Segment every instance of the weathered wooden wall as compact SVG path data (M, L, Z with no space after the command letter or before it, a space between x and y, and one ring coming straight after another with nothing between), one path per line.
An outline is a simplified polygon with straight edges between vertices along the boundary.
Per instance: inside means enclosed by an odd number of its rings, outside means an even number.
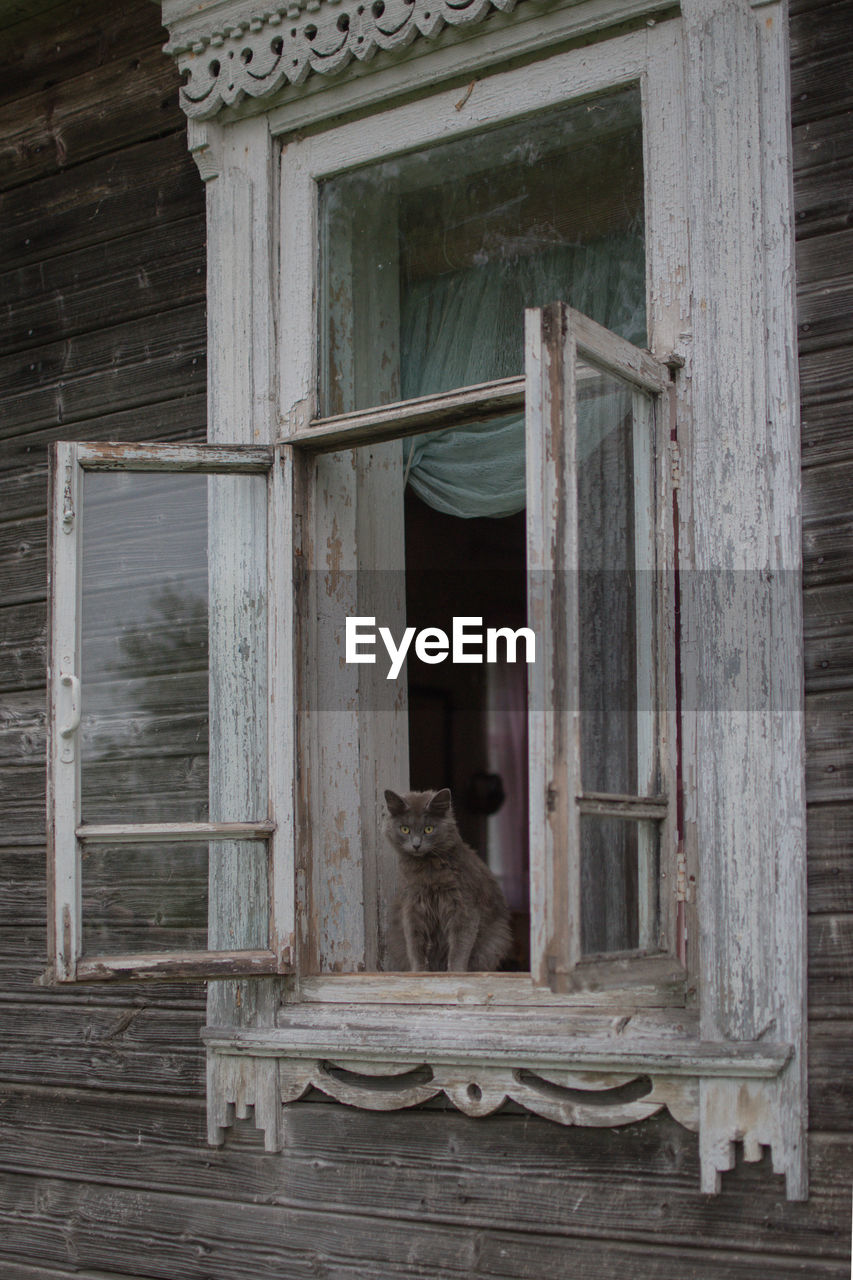
M205 429L204 191L187 153L173 67L162 55L156 8L147 0L77 0L10 27L0 44L0 839L0 1277L30 1280L157 1278L164 1280L495 1276L608 1280L615 1275L700 1280L849 1275L853 986L853 544L850 518L853 465L853 15L850 4L795 0L793 76L803 392L810 827L810 1202L790 1205L767 1166L739 1166L716 1199L698 1196L697 1140L666 1119L619 1131L566 1130L522 1114L479 1121L436 1111L379 1115L323 1104L305 1105L291 1115L286 1156L265 1155L252 1128L243 1123L223 1151L204 1145L202 991L178 986L49 991L32 984L45 962L44 815L45 445L54 438L171 439L202 437Z

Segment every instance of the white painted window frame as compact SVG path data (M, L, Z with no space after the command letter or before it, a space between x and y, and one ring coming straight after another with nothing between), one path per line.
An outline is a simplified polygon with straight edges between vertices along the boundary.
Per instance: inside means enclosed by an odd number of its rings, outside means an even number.
M464 102L454 90L286 142L281 155L280 219L281 241L279 375L282 443L305 444L325 438L322 447L354 445L411 432L411 409L389 408L376 415L386 426L371 429L369 411L322 422L319 418L319 218L319 182L344 171L482 130L517 118L628 85L640 87L644 132L647 304L652 350L670 353L683 302L679 290L679 265L687 261L684 162L673 161L674 139L684 138L679 23L647 27L626 36L485 79ZM679 965L659 955L640 960L579 964L577 932L560 933L553 925L556 890L578 905L579 867L575 865L570 890L566 871L551 865L543 798L542 812L533 804L530 843L535 977L525 983L509 975L479 981L485 1000L507 1004L533 999L536 987L606 987L612 1003L684 1003L686 981L678 982ZM388 976L364 978L351 974L303 979L302 998L325 999L344 985L356 1000L393 1001L400 979ZM306 827L326 842L341 838L369 850L382 842L381 825L368 814L342 832L322 829L329 798L305 796ZM676 860L674 820L663 824L661 920L671 957L679 952L675 934ZM655 518L661 563L667 564L669 485L665 471L659 478L660 506ZM663 714L660 755L665 793L675 793L674 734L668 731ZM359 779L346 791L334 777L335 809L370 808L376 798L359 794ZM313 743L313 755L337 774L346 772L349 757L334 758L335 745L321 740ZM663 616L661 686L671 685L672 653ZM377 775L394 785L395 752L388 751ZM362 921L346 915L346 904L335 903L334 915L355 932ZM570 809L559 807L576 836L579 810L573 793ZM442 980L419 978L416 986L427 1000ZM530 796L543 795L553 783L533 774ZM535 528L528 532L530 553L538 564L540 539ZM366 894L357 871L348 893L354 899ZM315 531L321 553L333 532L330 528ZM658 367L656 387L669 397L670 384ZM557 969L547 976L545 954L552 951ZM360 562L354 545L347 549L347 564ZM343 473L328 482L337 489L348 483ZM298 487L305 489L322 482L307 475ZM327 518L339 527L342 510L335 508ZM340 695L357 701L357 684ZM658 461L665 457L662 438L655 443ZM603 330L595 334L599 348L609 340ZM527 433L535 445L542 422ZM309 567L317 573L324 565L320 558ZM391 506L395 493L387 491L384 505ZM612 347L629 349L612 335ZM302 529L307 532L309 497ZM347 505L358 505L355 489Z
M526 376L315 421L286 438L303 493L299 559L337 600L343 590L339 541L360 498L349 453L338 462L328 499L317 497L330 475L316 466L317 457L482 418L502 407L525 405L528 491L527 508L528 621L540 638L540 655L530 674L530 791L531 974L468 975L463 980L470 995L495 1007L541 1002L546 989L588 1004L590 991L605 992L609 1005L684 1005L687 975L681 962L675 898L677 875L676 780L673 721L673 631L671 599L672 501L668 463L674 392L667 366L563 304L527 312ZM655 741L650 744L655 788L632 797L586 793L580 785L579 673L577 661L578 580L576 430L576 384L582 361L634 388L640 433L656 469L643 507L655 556L655 689L664 691L655 709ZM399 741L384 732L371 736L373 712L361 717L356 705L341 727L339 719L312 734L308 715L297 726L298 775L315 779L314 788L299 791L297 864L308 882L324 879L312 858L314 848L346 847L346 864L335 862L335 880L345 882L345 900L335 902L333 929L347 928L360 939L369 930L360 916L364 885L382 879L360 865L374 851L361 845L377 796L360 794L363 782L352 743L370 744L378 777L399 768ZM647 887L656 931L643 945L648 955L582 956L580 941L580 820L585 812L654 821L658 829L662 873ZM434 1000L449 988L444 976L366 973L369 941L329 938L327 954L345 957L342 973L318 973L317 940L309 936L299 958L300 1000L337 1000L344 991L355 1001L393 1003L404 988L408 999ZM297 623L299 651L312 651L324 592L318 587ZM336 674L325 668L297 675L297 706L309 710L316 679L327 695ZM382 507L401 499L403 482L398 455ZM300 905L306 918L319 921L319 888ZM357 705L359 692L357 668L339 694ZM388 539L367 537L368 553ZM407 732L405 706L398 700L403 733ZM357 564L356 519L350 554ZM563 734L554 729L559 715L567 724ZM372 489L368 519L376 516ZM345 793L341 774L353 774ZM335 664L341 636L329 659Z
M133 445L60 442L52 446L50 468L50 629L48 675L48 769L47 840L49 903L48 951L52 979L60 983L135 978L210 978L238 974L277 974L291 971L294 928L287 789L277 783L290 772L288 739L280 746L272 733L266 749L271 759L261 762L261 776L269 777L267 813L249 821L89 823L81 812L81 735L83 728L81 619L83 583L84 474L88 472L131 472L166 475L263 475L266 482L268 516L275 511L277 491L273 449L260 447L195 445ZM218 878L241 875L239 863L247 842L263 842L267 849L267 947L240 947L236 931L233 949L83 955L82 859L86 851L101 846L159 844L172 847L211 840L231 852L218 858L212 889ZM270 536L267 543L239 549L250 557L252 581L274 576L281 557L279 542ZM264 673L263 689L281 692L279 671L273 659ZM275 608L269 607L265 652L271 656L278 620ZM225 781L216 791L238 811L240 799L231 797ZM213 543L209 573L218 573Z

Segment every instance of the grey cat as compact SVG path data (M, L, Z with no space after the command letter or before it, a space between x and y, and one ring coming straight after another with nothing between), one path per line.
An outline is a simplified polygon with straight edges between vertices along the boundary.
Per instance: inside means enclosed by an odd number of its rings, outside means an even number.
M460 971L496 969L512 947L508 909L499 884L484 862L461 838L452 809L450 791L446 788L437 791L409 792L401 796L388 789L384 793L388 811L384 829L386 837L399 854L405 882L392 907L389 934L389 968L400 970Z

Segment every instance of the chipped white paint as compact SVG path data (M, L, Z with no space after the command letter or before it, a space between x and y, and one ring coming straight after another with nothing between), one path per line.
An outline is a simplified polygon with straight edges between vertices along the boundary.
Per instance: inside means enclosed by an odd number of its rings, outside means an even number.
M209 1055L207 1063L208 1129L208 1142L212 1145L221 1145L224 1141L225 1131L233 1125L235 1119L253 1119L256 1127L264 1133L266 1150L277 1151L282 1149L284 1128L280 1097L281 1091L279 1062L274 1058L248 1063L233 1056Z
M76 452L77 463L86 470L97 471L119 470L137 472L166 471L178 474L187 473L211 474L226 471L232 474L266 474L270 471L272 460L270 449L266 447L239 446L227 445L221 448L215 445L127 444L116 445L79 443Z
M567 84L579 94L640 78L647 121L646 144L650 338L653 351L661 358L676 354L683 364L679 382L678 435L682 456L693 450L692 394L698 380L711 375L719 324L718 312L711 310L710 342L693 368L690 327L691 280L686 231L692 220L695 243L713 257L714 244L737 240L738 230L728 226L722 240L693 158L705 148L706 142L685 130L685 113L695 122L705 93L688 52L688 79L684 83L680 23L669 24L525 67L523 71L483 80L464 103L455 92L370 117L287 145L282 158L283 275L282 406L285 431L307 436L317 411L312 399L316 379L312 313L314 298L312 267L316 230L316 210L312 188L322 174L478 128L518 112L547 107L565 95ZM688 792L686 797L688 873L695 876L699 851L707 862L709 851L698 814L712 800L711 790L701 799L700 751L694 724L683 738ZM701 461L698 454L685 464L686 497L679 534L686 565L692 564L694 525L711 512L706 501L689 505L691 481ZM671 479L667 451L660 449L658 539L666 547L666 518ZM675 734L665 716L660 727L666 772L673 772ZM663 926L668 937L674 938L676 918L674 896L663 900ZM706 433L713 433L716 422L711 389L701 403ZM714 1111L707 1111L705 1151L715 1150ZM757 80L749 76L735 89L754 104ZM707 887L701 904L689 907L694 920L699 909L713 923ZM273 127L283 128L297 117L284 111ZM758 261L756 243L747 239L744 255ZM711 520L699 537L712 541L717 535ZM671 619L663 617L661 635L671 640ZM700 44L708 38L697 22L691 31ZM675 825L671 822L667 857L675 850ZM722 881L714 891L722 905L727 897ZM672 670L672 642L662 646ZM786 103L777 100L778 118L785 119ZM798 637L789 617L786 625L795 645ZM731 45L742 32L723 36ZM704 1076L709 1066L703 1059L698 1072ZM311 113L310 103L302 108L306 119ZM732 294L736 294L740 281L732 280ZM523 1056L524 1040L515 1049ZM799 1098L795 1114L803 1115Z
M213 444L272 445L276 438L273 409L277 390L276 365L277 197L273 154L266 119L260 118L222 129L212 122L191 138L207 171L208 291L208 363L214 374L208 381L208 440ZM281 962L294 959L293 776L292 699L293 663L293 564L287 529L290 525L292 482L290 461L276 466L269 484L271 507L262 552L269 555L270 593L268 703L257 711L268 719L267 754L269 765L263 798L279 828L272 844L270 942ZM238 903L258 902L259 886L248 883L238 854L221 855L211 873L209 904L211 930L224 930L243 940L255 937L261 924L253 912L235 913ZM270 1025L278 996L274 981L248 978L209 984L208 1021L241 1025ZM239 743L231 740L210 768L211 796L220 783L237 799L257 762L241 758ZM230 1084L237 1098L262 1098L272 1067L235 1063ZM248 729L253 709L250 704L236 713ZM215 1111L216 1088L210 1085L211 1117Z
M206 1030L210 1066L220 1088L214 1103L216 1117L227 1113L229 1104L239 1106L243 1079L236 1067L241 1059L279 1063L281 1104L287 1106L313 1087L345 1104L386 1111L416 1105L442 1093L469 1116L489 1115L508 1098L555 1123L611 1127L644 1119L665 1107L680 1124L695 1130L701 1121L700 1092L712 1080L723 1095L741 1099L736 1121L749 1131L749 1159L768 1130L755 1118L774 1089L790 1053L789 1047L765 1042L725 1046L695 1040L696 1023L687 1016L676 1031L663 1013L604 1020L590 1012L503 1011L461 1006L437 1025L427 1010L387 1008L372 1011L369 1026L363 1026L358 1006L287 1005L274 1031ZM266 1143L272 1147L283 1120L276 1115Z
M565 992L571 987L570 976L581 956L580 843L580 813L575 800L581 793L580 760L580 713L579 620L577 587L578 533L576 466L576 350L565 307L555 306L526 313L525 362L527 385L525 424L527 516L528 623L538 635L551 637L529 675L529 738L531 971L534 982L553 991Z
M700 1000L703 1036L725 1042L753 1039L771 1029L797 1049L782 1088L754 1106L793 1199L806 1195L804 1059L805 905L804 775L797 398L792 296L790 170L784 37L772 34L783 13L777 6L755 13L737 0L684 0L690 174L691 270L695 298L692 382L693 415L681 494L692 539L692 574L682 577L691 660L685 674L685 703L695 717L689 766L694 795L700 890ZM705 1099L704 1184L710 1187L717 1150L740 1133L730 1091L715 1102L711 1085Z
M549 1070L539 1073L528 1070L497 1067L422 1067L418 1064L352 1063L280 1058L279 1063L282 1105L297 1101L312 1087L341 1103L366 1109L388 1111L419 1105L442 1094L460 1111L474 1118L492 1114L508 1101L516 1102L530 1112L560 1124L590 1127L618 1127L645 1120L665 1108L688 1129L698 1129L698 1090L696 1080L615 1075L611 1078L593 1073Z
M400 438L438 428L477 421L510 409L520 409L524 403L525 390L523 377L502 379L452 392L444 392L312 421L307 429L297 431L284 437L288 442L313 450L324 451L344 447L349 440L357 439L365 444Z
M435 1065L525 1065L533 1069L675 1074L752 1079L774 1079L790 1059L791 1047L772 1041L728 1043L704 1042L699 1037L698 1016L685 1010L676 1017L662 1009L640 1010L631 1015L603 1014L590 1005L573 1009L553 1003L549 1006L520 1008L449 1003L453 1016L436 1017L436 1010L419 1004L373 1006L367 1018L357 996L347 1003L335 1004L300 1001L283 1003L273 1029L207 1028L202 1035L208 1047L217 1052L259 1056L270 1054L310 1058L326 1055L352 1062L377 1059L398 1062L420 1061Z
M400 1010L412 1005L481 1006L509 1011L518 1007L573 1009L590 1007L593 987L595 1007L603 1012L618 1013L628 1008L684 1008L683 971L666 956L631 957L611 961L608 973L600 961L591 965L588 981L582 963L576 971L576 990L557 995L535 983L528 973L427 973L329 974L300 976L288 989L288 999L309 1003L349 1004L358 1001L365 1006L388 1005Z
M371 6L347 0L334 6L308 5L308 13L294 13L294 4L267 11L264 17L215 27L210 35L189 39L173 38L165 50L174 55L185 78L181 90L181 105L189 118L214 116L223 106L233 106L244 99L270 96L283 86L300 85L313 73L329 76L340 72L354 60L365 62L379 51L394 52L405 49L419 36L434 40L446 26L467 26L482 22L492 11L512 12L518 0L387 0Z
M170 843L183 842L197 842L209 839L267 840L275 831L275 824L268 822L186 822L188 823L136 824L83 824L76 829L77 838L84 844L119 844L160 840Z

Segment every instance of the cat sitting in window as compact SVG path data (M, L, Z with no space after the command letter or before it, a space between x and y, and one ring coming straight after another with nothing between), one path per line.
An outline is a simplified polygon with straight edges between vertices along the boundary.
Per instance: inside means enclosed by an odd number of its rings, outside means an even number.
M446 788L437 791L409 792L401 796L390 790L384 791L388 812L384 830L387 838L399 854L405 882L392 907L389 934L389 968L398 970L475 971L495 970L512 948L508 909L499 884L484 862L461 838L452 809L450 791Z

